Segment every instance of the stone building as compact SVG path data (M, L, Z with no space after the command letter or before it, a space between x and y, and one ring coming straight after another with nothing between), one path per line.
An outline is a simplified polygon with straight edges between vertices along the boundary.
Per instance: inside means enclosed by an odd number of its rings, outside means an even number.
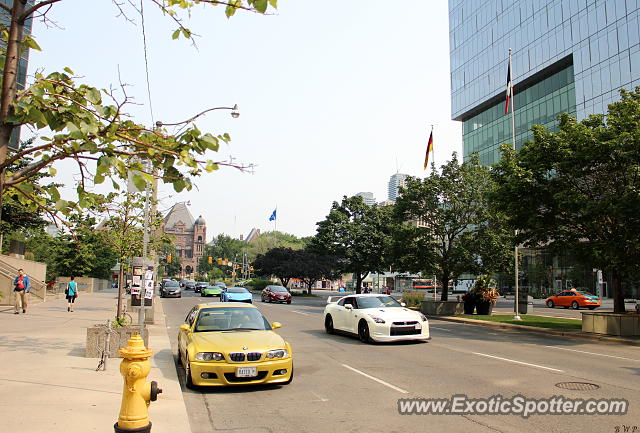
M163 232L174 237L175 241L176 255L181 258L182 264L182 276L188 277L194 274L197 270L197 266L200 259L203 255L206 241L206 222L201 215L195 221L185 202L179 202L174 205L164 218L162 226Z

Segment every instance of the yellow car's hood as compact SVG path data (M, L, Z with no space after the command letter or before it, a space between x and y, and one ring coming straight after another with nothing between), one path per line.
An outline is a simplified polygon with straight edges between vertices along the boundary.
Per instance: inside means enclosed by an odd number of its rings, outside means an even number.
M284 340L281 336L270 330L262 330L260 331L224 331L194 332L192 335L192 340L196 347L197 352L220 352L225 353L232 352L255 351L265 351L273 349L281 349L285 348L285 344Z

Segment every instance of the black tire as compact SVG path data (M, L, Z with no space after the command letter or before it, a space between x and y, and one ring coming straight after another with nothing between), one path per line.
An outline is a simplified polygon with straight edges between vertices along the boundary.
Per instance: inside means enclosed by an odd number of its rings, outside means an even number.
M200 295L201 297L205 297L204 293L201 293Z
M265 300L264 296L263 295L261 298L261 302L263 302L264 304Z
M292 365L292 367L291 374L289 379L281 384L286 385L287 385L291 383L293 379L294 375L294 370Z
M290 300L286 302L288 303L286 304L291 304L291 300Z
M372 340L370 336L369 328L367 322L363 320L361 320L358 325L358 335L361 341L368 344L372 342Z
M555 305L554 304L553 300L547 300L546 305L549 308L554 308Z
M185 367L185 383L186 387L190 389L194 389L195 387L194 383L193 383L191 374L190 365L189 361L187 360L184 367Z
M177 355L178 365L182 366L183 362L182 361L180 350L178 349Z
M572 308L576 310L578 310L580 307L578 302L577 301L573 301L571 305Z
M333 321L331 316L330 314L325 317L325 330L327 334L334 334L335 332L334 326L333 325Z

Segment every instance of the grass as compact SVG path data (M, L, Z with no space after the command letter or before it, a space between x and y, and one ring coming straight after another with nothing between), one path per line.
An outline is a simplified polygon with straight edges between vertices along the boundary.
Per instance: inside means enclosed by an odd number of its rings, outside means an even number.
M494 322L505 323L536 327L565 330L570 329L580 330L583 322L579 319L571 319L548 317L522 314L520 321L513 320L513 315L494 315L490 316L482 315L464 315L458 317Z

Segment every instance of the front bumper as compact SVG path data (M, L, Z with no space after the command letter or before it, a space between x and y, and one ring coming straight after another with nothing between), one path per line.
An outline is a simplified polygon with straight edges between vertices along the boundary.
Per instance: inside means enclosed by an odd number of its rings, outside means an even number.
M177 297L175 298L181 297L181 292L171 293L173 292L161 292L161 296L166 297Z
M283 383L288 381L291 377L293 367L292 358L290 357L286 359L258 362L242 362L238 363L216 362L206 362L192 361L190 364L192 379L193 383L198 386L217 386L240 385L271 384ZM236 378L235 374L237 367L257 367L258 376L254 378ZM284 369L288 372L284 374L273 375L275 371ZM203 374L210 376L215 373L214 378L203 378Z
M288 298L284 297L286 298L273 297L271 296L267 299L271 302L286 303L290 303L292 298L290 297Z
M425 341L431 339L429 328L429 322L419 322L422 327L419 334L391 335L391 325L386 323L384 324L377 324L373 326L369 323L370 331L370 336L374 341L381 342L411 341Z

